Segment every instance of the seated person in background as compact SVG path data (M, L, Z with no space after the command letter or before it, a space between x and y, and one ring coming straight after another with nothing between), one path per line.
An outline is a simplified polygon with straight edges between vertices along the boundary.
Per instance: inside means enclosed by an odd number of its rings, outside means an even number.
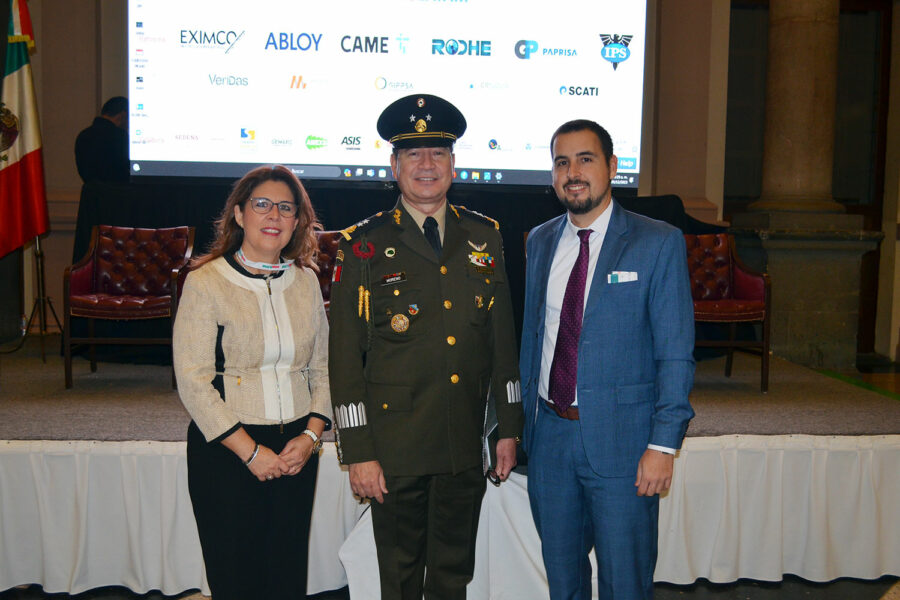
M309 199L299 180L284 166L260 167L245 175L235 186L216 225L216 238L208 254L194 260L186 280L174 328L173 349L179 396L192 419L187 436L188 484L210 587L215 600L306 599L308 545L321 435L330 425L332 415L328 379L328 327L314 259L318 247L314 231L319 226Z
M100 116L95 118L91 126L80 132L75 141L75 156L78 173L84 182L128 182L129 175L128 99L124 97L118 96L110 99L103 105Z

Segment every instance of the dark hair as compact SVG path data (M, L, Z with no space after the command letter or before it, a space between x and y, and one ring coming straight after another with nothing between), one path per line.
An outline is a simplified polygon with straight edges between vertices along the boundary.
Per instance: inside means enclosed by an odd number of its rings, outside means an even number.
M119 114L128 110L128 98L121 96L117 96L111 98L104 103L101 110L101 115L108 116L114 116Z
M251 171L235 183L222 211L215 223L216 236L211 245L208 253L192 260L191 268L196 268L219 257L236 252L241 247L244 236L244 229L237 224L234 214L234 207L239 206L241 211L245 210L246 204L255 188L268 181L284 182L290 190L298 209L297 214L298 223L289 242L281 251L281 257L294 261L297 266L306 266L318 273L315 257L318 252L318 241L314 231L322 228L317 219L310 200L302 184L292 171L281 165L259 167Z
M597 123L593 121L585 119L577 119L565 123L558 128L551 137L550 146L552 155L555 141L559 135L564 134L587 130L593 132L599 140L603 151L606 162L608 162L613 154L613 145L611 137L607 131Z

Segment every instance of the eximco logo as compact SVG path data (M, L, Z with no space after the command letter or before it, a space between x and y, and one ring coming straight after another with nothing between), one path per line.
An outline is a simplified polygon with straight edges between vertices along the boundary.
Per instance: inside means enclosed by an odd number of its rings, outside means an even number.
M629 58L631 53L628 47L634 35L604 34L599 34L603 44L603 48L601 51L601 56L612 64L613 69L616 70L619 64Z
M491 56L491 41L481 40L482 41L462 40L452 39L448 40L438 39L432 39L432 54L447 55Z
M268 34L264 50L268 50L272 49L282 51L288 50L293 51L318 51L320 42L322 38L322 34L304 33L296 33L272 32Z
M572 57L577 56L577 50L573 48L550 48L546 47L541 49L536 41L530 40L519 40L514 47L514 51L516 56L521 59L529 59L540 50L541 56L560 57Z
M197 30L188 30L182 29L180 32L180 43L182 47L207 48L224 48L227 54L243 36L246 31L237 32L233 30L228 31L224 30L211 31Z
M568 86L564 85L559 88L560 95L589 96L599 96L599 88L594 86Z

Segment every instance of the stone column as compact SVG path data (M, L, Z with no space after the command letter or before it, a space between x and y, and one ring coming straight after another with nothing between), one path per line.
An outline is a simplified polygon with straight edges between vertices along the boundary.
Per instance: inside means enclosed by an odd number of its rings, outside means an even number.
M770 0L766 92L766 118L764 140L762 198L747 208L754 211L779 210L844 212L844 208L832 199L832 169L834 138L834 115L836 102L839 0Z
M863 231L862 216L845 214L844 207L833 200L831 195L837 74L839 0L770 0L762 197L749 206L747 213L733 215L733 230L742 256L751 264L768 271L772 281L772 316L771 343L774 354L805 365L842 369L854 367L856 359L861 255L876 248L882 232Z

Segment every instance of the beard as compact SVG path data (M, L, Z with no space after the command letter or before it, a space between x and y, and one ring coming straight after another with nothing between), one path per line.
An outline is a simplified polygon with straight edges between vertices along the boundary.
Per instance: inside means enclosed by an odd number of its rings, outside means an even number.
M603 203L608 188L595 195L590 195L584 200L570 200L564 195L557 194L558 200L569 213L577 215L587 214L595 208ZM588 182L580 180L568 180L565 185L576 184L586 185L590 189Z

